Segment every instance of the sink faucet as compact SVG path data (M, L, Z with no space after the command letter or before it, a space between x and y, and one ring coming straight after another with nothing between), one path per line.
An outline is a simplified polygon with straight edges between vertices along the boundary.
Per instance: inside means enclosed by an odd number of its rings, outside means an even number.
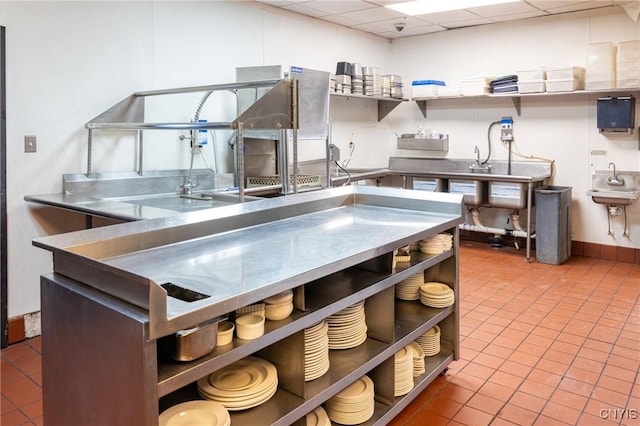
M480 150L477 145L475 146L474 147L474 153L476 154L476 158L475 163L469 164L469 168L472 170L490 171L491 165L485 162L481 162L480 157Z
M623 186L624 184L624 179L622 178L618 178L616 172L616 168L615 163L611 162L608 164L608 168L613 168L613 176L609 176L607 179L607 184L614 186Z

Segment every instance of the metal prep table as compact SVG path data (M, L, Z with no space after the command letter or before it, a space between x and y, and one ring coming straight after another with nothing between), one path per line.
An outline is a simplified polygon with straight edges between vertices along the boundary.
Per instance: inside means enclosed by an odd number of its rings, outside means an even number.
M376 384L376 414L369 424L386 424L459 355L457 226L462 220L462 198L458 195L361 186L348 186L241 204L35 239L34 245L53 252L54 272L42 277L43 405L47 425L90 424L156 424L161 406L185 393L193 398L193 381L256 351L279 366L279 390L274 397L259 407L233 414L233 423L292 424L363 374L370 374ZM249 342L236 338L230 347L218 348L203 358L185 364L166 360L158 352L157 340L286 290L294 288L296 311L284 321L268 322L265 335ZM324 377L305 384L299 344L303 329L360 300L366 300L369 339L360 347L332 354L332 368ZM400 399L393 396L393 354L437 323L442 328L443 352L430 359L414 390ZM430 279L448 283L456 293L456 304L446 309L436 309L394 299L393 284L421 271ZM454 234L454 249L437 255L413 254L410 264L392 269L393 250L442 231Z

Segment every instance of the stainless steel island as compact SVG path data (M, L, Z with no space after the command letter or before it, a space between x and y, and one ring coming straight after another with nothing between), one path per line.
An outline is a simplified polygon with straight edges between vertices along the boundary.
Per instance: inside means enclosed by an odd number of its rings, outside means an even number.
M272 398L257 407L232 413L232 424L292 424L305 421L303 416L367 373L375 383L376 405L374 416L365 424L386 424L459 355L458 292L458 225L462 222L463 204L460 195L360 186L348 186L235 205L37 239L33 244L53 252L53 272L42 277L43 414L47 425L90 424L154 425L161 411L176 402L198 398L195 381L252 353L269 360L278 368L278 390ZM294 313L282 321L267 321L264 335L254 340L233 339L232 344L215 348L211 353L189 362L175 362L163 354L160 343L182 330L223 318L238 309L289 289L294 290ZM330 371L315 380L305 382L304 359L304 329L341 310L364 300L368 339L352 349L330 351ZM394 354L436 324L442 331L441 352L427 359L425 373L415 378L414 388L403 397L394 397ZM395 300L394 285L416 273L423 273L426 281L445 282L457 295L453 306L432 309L416 301ZM453 234L453 249L435 255L412 252L410 262L393 266L393 250L438 233Z

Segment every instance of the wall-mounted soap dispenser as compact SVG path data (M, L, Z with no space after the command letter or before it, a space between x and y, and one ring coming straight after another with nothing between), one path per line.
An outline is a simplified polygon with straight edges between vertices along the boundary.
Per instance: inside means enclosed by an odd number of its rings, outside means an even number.
M635 98L632 96L626 96L624 97L606 97L597 99L597 126L600 133L632 133L635 125Z

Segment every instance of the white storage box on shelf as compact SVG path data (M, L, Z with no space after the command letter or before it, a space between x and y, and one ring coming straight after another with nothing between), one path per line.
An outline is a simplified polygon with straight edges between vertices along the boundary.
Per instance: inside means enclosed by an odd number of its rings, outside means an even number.
M547 78L546 73L544 68L540 68L538 69L517 71L516 73L519 82L523 81L528 82L544 80Z
M519 93L540 93L545 92L546 85L544 80L523 80L518 82L518 89Z
M571 66L569 67L549 67L545 68L547 80L562 80L575 79L580 81L584 81L585 77L585 68L577 66Z
M471 78L466 78L461 81L460 92L461 96L479 96L487 94L491 92L489 84L493 79L493 77L473 77Z
M616 87L616 49L612 42L603 42L599 43L592 43L588 44L587 53L587 64L585 72L585 89L590 90L611 89Z
M584 87L584 82L576 79L563 79L559 80L546 80L546 91L550 93L559 92L570 92L578 90L583 90L585 86Z
M619 43L617 47L616 78L617 88L635 87L640 87L640 40L633 40Z
M417 80L412 82L412 98L438 97L440 89L445 87L445 82L437 80Z

